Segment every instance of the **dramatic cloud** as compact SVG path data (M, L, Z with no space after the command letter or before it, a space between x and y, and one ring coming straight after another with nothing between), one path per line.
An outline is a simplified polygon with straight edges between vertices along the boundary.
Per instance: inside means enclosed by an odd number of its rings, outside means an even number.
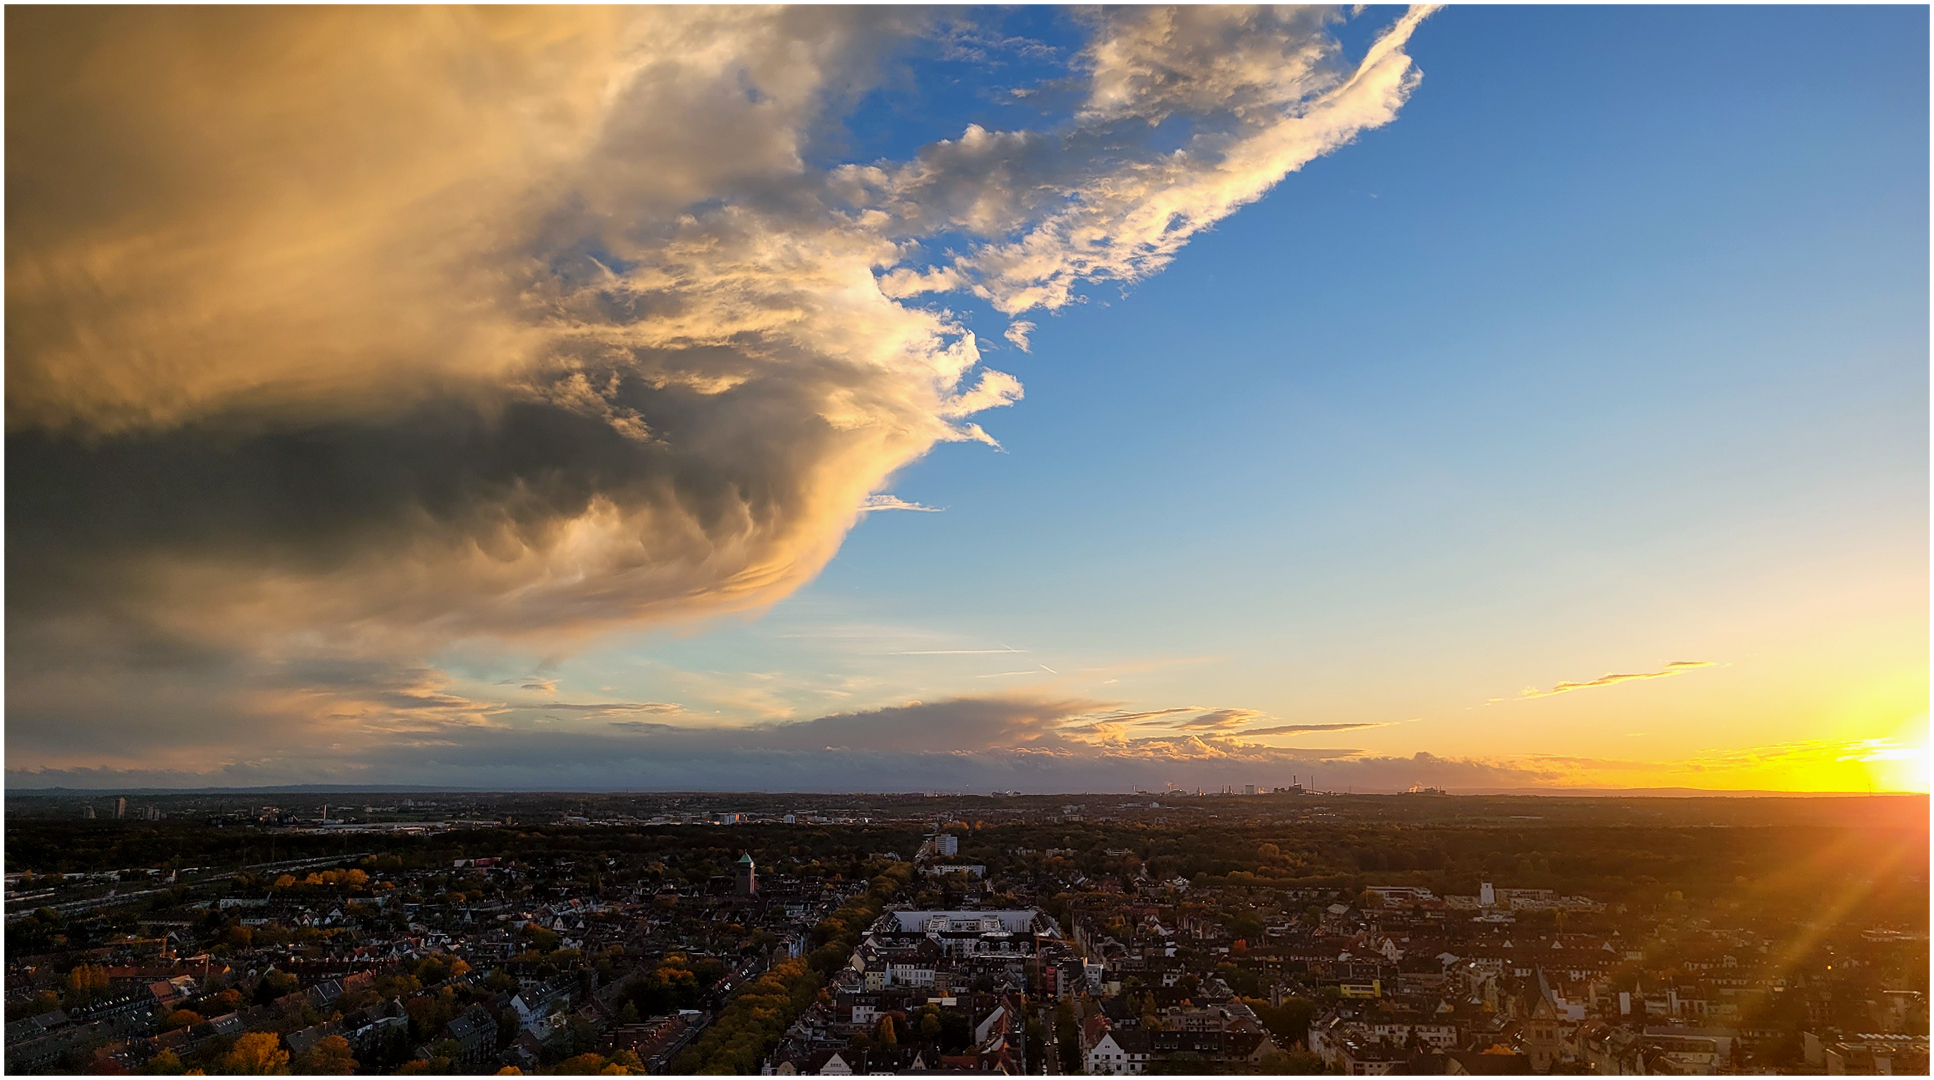
M846 174L857 190L880 197L887 212L913 229L938 225L986 240L966 254L930 268L894 270L883 284L899 297L966 287L1009 315L1073 302L1077 285L1098 280L1133 282L1163 268L1193 235L1267 192L1286 174L1393 118L1418 78L1402 47L1430 8L1412 8L1353 69L1340 63L1340 48L1322 29L1336 15L1327 9L1244 9L1187 7L1114 9L1100 17L1089 56L1093 66L1089 97L1070 128L1054 133L992 132L973 126L959 139L937 143L901 169L855 168ZM1190 133L1179 147L1157 141L1171 116L1185 119Z
M1322 12L1132 9L1095 16L1086 52L1067 69L1088 86L1074 113L1038 131L965 130L902 161L815 167L812 150L902 41L931 34L958 48L1048 55L1039 47L899 8L720 9L19 8L8 16L7 436L9 740L15 761L80 765L139 742L198 748L276 735L320 748L378 729L449 741L496 729L536 703L474 701L440 688L428 665L369 658L431 655L457 641L547 642L762 607L811 580L866 511L925 508L884 493L897 472L944 441L996 442L972 417L1022 399L1020 382L983 364L976 337L954 313L910 298L958 290L1011 315L1070 304L1088 282L1132 282L1158 270L1189 240L1311 160L1392 119L1419 77L1402 49L1425 9L1406 14L1356 63L1345 62ZM548 704L550 714L619 715L623 706ZM1004 337L1025 350L1033 323L1014 320ZM124 739L146 725L172 740ZM554 681L518 685L554 697Z

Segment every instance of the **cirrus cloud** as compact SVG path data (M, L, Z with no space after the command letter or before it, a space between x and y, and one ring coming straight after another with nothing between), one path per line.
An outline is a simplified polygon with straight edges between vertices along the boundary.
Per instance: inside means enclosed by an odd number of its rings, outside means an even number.
M1717 666L1714 661L1673 661L1658 671L1615 674L1608 674L1586 682L1561 682L1548 689L1526 687L1516 699L1491 699L1490 703L1508 700L1523 700L1550 696L1581 690L1613 686L1629 682L1664 678L1703 668Z

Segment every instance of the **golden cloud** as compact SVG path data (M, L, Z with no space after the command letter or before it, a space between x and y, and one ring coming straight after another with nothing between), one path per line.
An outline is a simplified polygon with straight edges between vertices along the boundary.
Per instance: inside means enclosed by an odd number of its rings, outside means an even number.
M1548 689L1528 687L1522 691L1517 699L1491 699L1491 703L1507 700L1522 700L1549 696L1581 690L1611 686L1627 682L1665 678L1701 668L1716 666L1714 661L1674 661L1658 671L1618 674L1608 674L1587 682L1561 682Z
M945 441L995 442L972 418L1022 398L1019 381L984 365L976 337L948 311L906 301L937 288L967 289L1010 314L1067 304L1081 283L1146 277L1190 239L1307 162L1392 119L1417 79L1403 47L1425 10L1404 15L1358 66L1345 65L1322 17L1214 9L1123 11L1099 18L1088 53L1089 101L1060 127L940 139L906 162L821 169L808 164L811 135L871 80L897 41L929 31L929 15L890 8L39 8L8 10L8 645L14 730L50 734L72 721L71 672L133 656L195 656L192 682L240 691L318 656L425 656L458 638L547 639L759 608L814 577L866 511L923 508L882 493L894 474ZM1179 155L1152 143L1150 122L1182 111L1199 133ZM976 237L958 256L922 265L923 242L967 230ZM495 723L493 712L430 699L437 708ZM293 699L257 698L262 707L318 715Z

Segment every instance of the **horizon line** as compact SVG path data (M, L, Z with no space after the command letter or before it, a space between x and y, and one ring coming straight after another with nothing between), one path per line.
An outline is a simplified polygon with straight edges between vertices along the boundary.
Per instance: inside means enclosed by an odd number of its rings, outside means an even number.
M87 796L113 794L174 795L283 793L322 794L500 794L505 795L754 796L885 797L1014 799L1019 798L1107 798L1140 797L1252 799L1269 796L1340 798L1410 796L1424 799L1490 797L1625 798L1779 798L1930 797L1927 791L1896 789L1858 791L1838 790L1729 789L1672 787L1598 788L1483 788L1457 792L1353 791L1258 792L1254 795L1204 791L1200 793L1184 790L992 792L944 791L861 791L740 789L576 788L498 788L410 784L380 785L281 784L273 785L173 787L82 787L59 786L0 789L5 797Z

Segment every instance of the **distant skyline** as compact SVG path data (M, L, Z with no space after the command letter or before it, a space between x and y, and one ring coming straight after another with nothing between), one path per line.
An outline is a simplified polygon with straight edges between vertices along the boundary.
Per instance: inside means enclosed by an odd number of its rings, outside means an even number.
M1110 792L1316 782L1333 789L1928 791L1928 11L1924 8L972 9L8 9L7 788L396 785L475 789Z

